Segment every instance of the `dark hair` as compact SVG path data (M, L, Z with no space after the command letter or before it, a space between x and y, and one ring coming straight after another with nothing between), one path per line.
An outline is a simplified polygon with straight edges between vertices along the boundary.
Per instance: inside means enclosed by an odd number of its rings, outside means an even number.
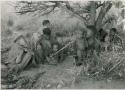
M117 33L117 29L115 28L111 28L110 30L116 33Z
M44 28L43 30L43 34L51 36L49 35L51 35L51 31L50 28Z
M100 33L102 37L102 35L107 35L108 34L105 30L101 28L99 31L99 35Z
M105 31L101 28L99 31L100 34L102 31Z
M105 39L108 34L102 27L99 31L99 37L101 42L105 42Z
M45 25L51 22L48 20L43 20L42 24Z

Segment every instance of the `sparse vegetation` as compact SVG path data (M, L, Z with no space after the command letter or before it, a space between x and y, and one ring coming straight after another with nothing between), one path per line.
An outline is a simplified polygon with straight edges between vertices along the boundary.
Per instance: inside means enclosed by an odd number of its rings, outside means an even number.
M3 18L2 19L2 41L1 60L1 64L6 64L14 61L17 56L19 52L18 48L17 47L13 42L13 41L16 36L14 33L15 31L19 33L21 32L23 34L29 32L37 32L37 31L41 26L41 21L45 18L49 19L52 23L53 33L57 33L62 35L63 43L65 45L67 40L71 41L82 33L80 32L83 31L90 30L86 27L88 22L90 24L96 23L96 27L97 31L100 28L104 27L104 30L109 29L113 26L112 23L117 23L119 18L114 15L111 14L115 12L110 10L113 5L120 10L122 8L119 6L125 6L120 2L117 3L113 2L92 2L88 4L86 5L88 6L79 6L78 8L79 2L78 3L78 4L73 3L74 7L69 3L71 2L64 2L62 1L58 2L52 1L54 2L25 2L22 1L17 4L20 8L21 6L18 4L23 3L24 7L15 13L20 13L23 17L16 15L20 18L18 18L18 22L17 24L16 20L13 20L14 18L8 20L8 21ZM5 88L32 89L36 89L43 88L41 89L70 88L78 88L74 86L80 83L85 80L108 80L106 81L113 80L120 80L125 81L125 42L124 38L125 36L123 30L122 32L122 28L117 25L118 35L123 41L122 45L123 43L124 48L122 48L118 46L112 46L116 48L117 49L110 51L101 51L100 53L99 60L97 60L94 56L89 54L88 57L84 58L83 63L85 63L81 66L76 66L74 65L75 61L73 57L74 53L74 47L75 46L71 45L66 49L68 50L72 49L72 53L68 54L67 58L61 63L56 66L50 65L43 65L41 64L36 67L32 67L27 69L17 74L12 73L8 73L7 71L9 67L8 65L7 68L2 68L2 74L8 74L8 75L9 76L4 77L6 84L9 83ZM65 15L63 12L63 15L58 12L52 13L55 9L55 8L59 9L60 12L61 10L59 6L64 4L67 7L63 8L66 13ZM96 17L95 13L92 11L97 11L97 13L102 14L106 15L102 17ZM30 6L34 8L37 4L39 8L44 11L41 11L40 11L36 9L32 9L30 11ZM39 6L42 4L44 8L45 6L43 5L47 5L50 3L54 4L51 7L51 4L45 8L45 12L42 7ZM81 17L81 13L83 14L87 12L89 12L86 17ZM42 15L39 17L33 16L35 17L29 16L32 14ZM101 9L103 9L101 13L98 11L97 7ZM92 21L88 21L88 16L89 14ZM47 7L49 7L51 11L48 11ZM97 4L96 9L93 5ZM26 19L26 20L22 21L19 19ZM26 16L25 13L30 13ZM79 18L85 18L80 20L79 19ZM82 12L82 7L84 11ZM122 13L117 13L118 15ZM66 16L71 16L73 17L68 17ZM27 18L32 18L27 20ZM95 10L91 9L95 8ZM81 9L76 9L79 8ZM68 14L67 12L68 9ZM108 12L103 12L106 11ZM6 69L5 71L3 70ZM108 87L103 87L106 88Z

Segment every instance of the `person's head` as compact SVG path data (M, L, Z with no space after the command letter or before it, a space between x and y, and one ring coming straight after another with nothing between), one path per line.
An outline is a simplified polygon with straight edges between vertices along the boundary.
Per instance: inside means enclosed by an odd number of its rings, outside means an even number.
M50 27L50 21L48 20L43 20L42 25L48 27Z
M52 45L53 48L52 48L54 52L58 51L59 47L59 44L56 42L55 41Z
M54 44L53 47L53 51L57 51L58 49L58 45Z
M103 37L104 35L104 38L107 34L108 35L107 31L102 28L99 30L99 35Z
M110 31L110 35L115 35L117 33L117 29L115 28L111 28Z
M44 28L43 30L43 34L49 36L51 35L51 31L50 28Z
M101 42L105 42L106 37L108 36L108 32L102 28L101 28L98 33L99 33L98 36L98 37Z
M101 35L104 30L101 28L99 31L99 35L100 33Z

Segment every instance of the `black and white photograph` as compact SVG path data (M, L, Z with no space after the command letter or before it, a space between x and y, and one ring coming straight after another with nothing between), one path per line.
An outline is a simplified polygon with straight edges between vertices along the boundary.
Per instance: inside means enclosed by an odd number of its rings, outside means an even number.
M6 1L0 1L0 5L1 13L0 11L1 21L0 25L1 27L1 35L0 33L1 41L1 90L8 89L125 89L125 0L56 0L58 1L52 0L29 0L20 1L14 0Z

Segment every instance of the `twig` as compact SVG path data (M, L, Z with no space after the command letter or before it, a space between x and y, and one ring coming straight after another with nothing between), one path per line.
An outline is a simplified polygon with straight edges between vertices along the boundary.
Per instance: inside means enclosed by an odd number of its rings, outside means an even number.
M123 59L113 66L108 72L108 73L112 71L114 69L121 63L122 63L123 60L124 62L125 58L123 58Z
M76 41L72 41L70 42L62 48L50 56L51 57L55 56L56 55L61 51L67 47L71 44L75 42Z

